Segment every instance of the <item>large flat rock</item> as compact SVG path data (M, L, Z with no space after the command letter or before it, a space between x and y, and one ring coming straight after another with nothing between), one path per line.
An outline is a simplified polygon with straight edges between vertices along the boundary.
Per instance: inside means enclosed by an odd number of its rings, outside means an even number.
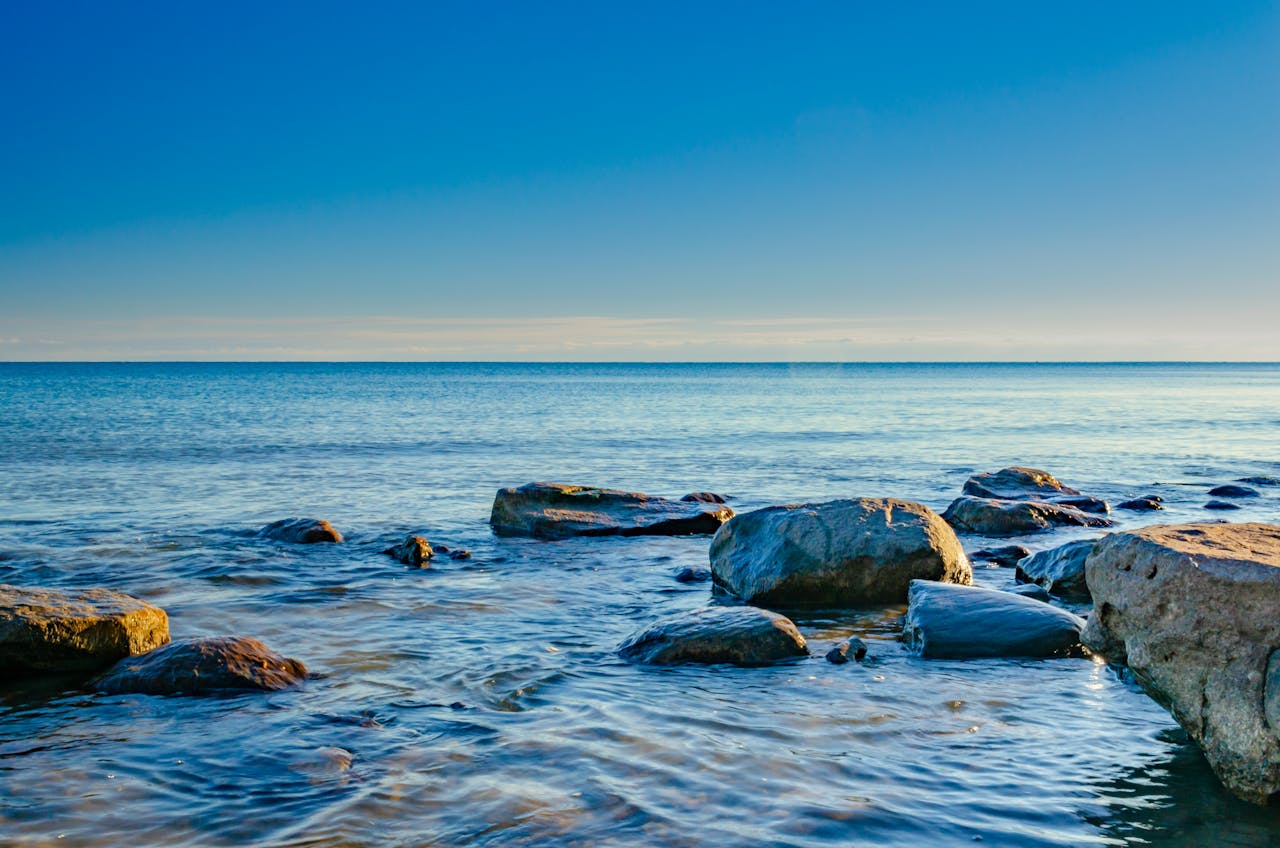
M1086 578L1095 602L1084 636L1085 645L1115 661L1126 663L1145 690L1163 704L1200 746L1212 768L1227 787L1246 800L1262 803L1280 790L1280 527L1264 524L1213 524L1152 526L1102 538L1086 561Z
M696 535L713 533L734 514L732 509L722 504L693 501L677 501L626 491L551 483L539 482L497 491L489 522L496 533L501 535L556 539L578 536Z
M59 590L22 587L0 584L0 671L17 676L68 673L91 673L107 667L124 657L148 651L169 642L168 618L164 610L131 596L106 589Z
M306 668L301 662L278 654L256 639L245 637L204 637L174 642L145 654L122 660L94 682L94 688L108 694L177 694L194 695L230 690L280 690L305 680Z
M722 527L711 542L710 555L713 578L719 586L751 603L774 608L834 608L904 601L911 580L917 578L963 583L973 580L969 563L954 532L936 513L921 504L895 499L865 498L769 507L739 515Z
M1080 652L1080 633L1085 624L1084 619L1039 600L1012 593L983 588L916 580L911 583L908 610L904 620L904 640L914 652L926 658L957 659L1000 657L1040 658L1071 655Z
M647 664L720 663L744 666L762 665L807 654L806 642L791 620L777 613L752 607L707 607L663 619L629 637L619 648L619 654L628 661Z

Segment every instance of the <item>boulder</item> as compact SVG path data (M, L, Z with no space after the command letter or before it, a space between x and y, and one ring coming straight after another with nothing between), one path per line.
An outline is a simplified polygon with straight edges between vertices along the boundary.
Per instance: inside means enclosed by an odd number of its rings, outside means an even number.
M1010 593L1035 599L1044 602L1049 602L1051 598L1049 593L1042 587L1034 583L1018 584L1008 589Z
M1230 484L1215 487L1208 492L1210 496L1235 498L1250 497L1259 497L1260 493L1256 490L1250 487Z
M631 662L666 665L685 663L724 663L742 666L762 665L792 657L807 656L806 642L791 620L776 613L753 607L708 607L680 614L658 621L628 638L618 649L620 656Z
M1040 500L1060 496L1079 496L1080 492L1063 484L1050 473L1038 469L1014 466L1005 468L999 471L973 475L964 483L963 494L984 498L1008 500Z
M433 557L435 552L427 539L420 535L410 535L399 544L386 549L383 553L390 556L400 562L412 566L420 566L428 562Z
M734 514L731 508L717 504L675 501L624 491L549 483L531 483L520 487L498 490L489 521L496 533L501 535L556 539L578 536L692 535L713 533Z
M1079 640L1085 619L1041 601L1016 594L989 589L916 580L911 583L908 611L904 619L904 640L913 652L925 658L954 659L993 657L1046 657L1080 655Z
M866 645L861 639L851 636L848 640L841 642L834 646L826 653L825 658L833 664L844 664L848 662L851 654L854 660L860 661L864 659L868 650Z
M725 590L749 602L775 608L833 608L904 601L910 580L921 577L968 584L972 578L969 563L953 531L936 513L921 504L895 499L857 499L770 507L739 515L722 527L713 538L709 552L713 580Z
M1280 486L1280 478L1264 475L1254 476L1239 478L1237 482L1245 483L1254 485L1269 486Z
M996 548L985 548L970 554L970 559L991 562L999 566L1010 567L1016 566L1017 562L1026 557L1031 555L1031 551L1026 547L1019 545L1009 545Z
M1163 509L1163 499L1157 496L1147 496L1126 501L1117 505L1117 509L1123 509L1133 511L1157 511Z
M258 536L277 541L302 544L323 543L335 543L343 541L342 535L325 520L306 518L288 518L271 523L258 531Z
M1205 503L1203 509L1222 511L1237 510L1242 508L1238 505L1230 502L1215 500Z
M725 496L710 492L693 492L685 495L679 499L683 502L690 502L714 504L724 504L727 502Z
M16 677L49 674L92 673L108 667L122 658L151 650L169 641L168 619L164 610L131 596L105 589L59 590L31 588L0 584L0 673Z
M1258 523L1150 526L1102 538L1086 562L1086 576L1095 604L1084 634L1084 643L1113 661L1126 662L1143 688L1168 709L1203 751L1214 772L1234 794L1260 804L1280 790L1280 527Z
M956 531L992 536L1017 535L1047 530L1057 526L1078 526L1101 527L1111 526L1113 522L1109 519L1069 507L1041 501L1014 501L968 496L962 496L951 503L942 516Z
M246 637L205 637L174 642L144 654L122 660L93 682L94 689L107 694L199 694L224 690L280 690L304 680L308 671L302 663L271 651L259 640Z
M1015 573L1015 579L1020 583L1031 583L1039 585L1051 594L1068 600L1089 601L1090 595L1085 579L1085 562L1097 540L1088 539L1070 542L1055 548L1039 552L1020 562Z

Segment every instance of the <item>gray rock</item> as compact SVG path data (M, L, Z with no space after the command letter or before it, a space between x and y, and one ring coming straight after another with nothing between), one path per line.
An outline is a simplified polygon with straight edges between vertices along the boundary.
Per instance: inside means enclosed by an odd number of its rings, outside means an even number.
M60 590L20 587L0 583L0 671L6 676L21 677L51 674L92 673L108 667L124 657L149 651L169 641L168 619L164 610L128 595L104 589Z
M686 583L705 582L711 579L711 573L709 569L688 567L678 569L674 575L677 582Z
M277 541L302 544L323 543L336 543L344 541L342 535L325 520L306 518L288 518L271 523L258 531L258 536Z
M1259 497L1260 493L1255 489L1245 486L1229 484L1218 486L1208 491L1210 496L1238 498L1247 497Z
M1078 526L1101 527L1111 526L1113 522L1109 519L1068 507L1041 501L1011 501L968 496L962 496L951 503L942 516L956 531L992 536L1019 535L1047 530L1057 526Z
M1093 539L1070 542L1055 548L1039 552L1019 563L1014 578L1020 583L1033 583L1042 587L1051 594L1069 600L1087 601L1091 597L1085 580L1085 562L1097 541Z
M1260 475L1262 476L1254 476L1239 478L1237 482L1248 483L1248 484L1266 486L1280 486L1280 478L1272 476Z
M806 643L791 620L776 613L752 607L708 607L673 616L659 621L628 638L618 649L619 655L631 662L666 665L686 663L729 664L744 666L764 665L783 659L807 655Z
M500 535L556 539L578 536L692 535L713 533L735 513L724 505L675 501L624 491L549 483L531 483L520 487L498 490L489 519L494 531Z
M868 649L865 643L857 637L850 637L848 640L841 642L834 646L826 653L825 658L833 664L844 664L848 662L851 653L854 660L860 661L865 658Z
M1150 527L1103 537L1086 563L1087 580L1096 603L1084 635L1085 644L1116 662L1127 662L1137 682L1172 714L1200 746L1215 773L1232 792L1247 800L1261 803L1280 790L1280 527L1257 523L1226 524L1204 523Z
M1232 510L1237 510L1241 507L1236 504L1224 501L1213 500L1206 503L1203 508L1209 510L1225 511Z
M1079 639L1084 619L1038 600L1007 592L917 580L911 583L908 612L904 618L904 640L912 651L925 658L952 659L995 657L1046 657L1079 655Z
M1103 499L1086 495L1076 495L1050 498L1048 502L1077 509L1085 512L1105 515L1110 513L1110 505Z
M921 504L894 499L858 499L770 507L737 516L719 530L710 545L711 570L717 585L749 602L776 608L833 608L904 601L910 580L921 577L969 584L972 578L968 561L954 533L936 513Z
M1162 499L1158 497L1148 496L1125 501L1117 505L1117 509L1123 509L1133 511L1156 511L1163 510Z
M141 655L123 660L93 682L94 689L107 694L199 694L224 690L279 690L305 680L307 671L302 663L273 652L257 639L245 637L207 637L174 642Z
M725 496L710 492L693 492L685 495L679 499L683 502L690 502L714 504L724 504L727 502Z
M1005 468L999 471L973 475L964 483L963 494L984 498L1012 500L1036 500L1062 496L1081 495L1079 491L1064 485L1051 474L1039 469L1015 466Z
M1049 602L1051 598L1049 593L1040 585L1033 583L1018 584L1008 589L1010 593L1035 599L1044 602Z
M383 553L390 556L400 562L412 566L420 566L428 562L433 557L435 552L427 539L420 535L410 535L399 544L386 549Z
M1026 547L1019 545L1010 545L996 548L985 548L970 554L970 560L988 561L1004 567L1011 567L1016 566L1017 562L1026 557L1031 555L1031 551Z

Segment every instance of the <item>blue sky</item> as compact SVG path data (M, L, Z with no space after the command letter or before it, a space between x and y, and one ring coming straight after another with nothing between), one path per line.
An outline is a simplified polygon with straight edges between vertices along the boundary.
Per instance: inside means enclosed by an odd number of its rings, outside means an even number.
M1268 3L556 3L447 4L67 4L4 4L0 43L0 359L985 359L1280 359L1280 4Z

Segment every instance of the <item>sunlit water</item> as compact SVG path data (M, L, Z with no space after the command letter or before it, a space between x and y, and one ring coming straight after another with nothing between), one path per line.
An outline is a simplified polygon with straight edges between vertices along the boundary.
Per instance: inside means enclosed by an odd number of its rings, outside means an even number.
M710 586L673 580L680 566L706 566L707 537L543 541L495 538L485 524L495 489L535 480L598 484L676 497L692 489L724 492L739 511L774 503L851 496L901 496L943 509L971 472L1020 463L1044 467L1082 490L1112 500L1158 492L1170 508L1154 515L1117 514L1124 526L1222 517L1203 510L1207 488L1249 474L1280 474L1280 366L1028 366L0 365L0 582L61 587L106 585L166 607L174 637L243 633L306 662L315 676L295 691L199 698L91 695L62 680L0 686L0 843L18 845L584 845L664 846L1177 845L1271 845L1280 840L1280 814L1232 800L1166 713L1105 665L1086 659L948 662L913 659L898 642L900 606L798 617L815 658L766 668L627 666L613 652L623 637L659 617L710 603ZM291 514L328 518L349 537L341 546L291 546L252 538L260 525ZM410 570L378 552L412 530L475 556ZM834 667L820 656L848 633L869 641L870 661ZM1279 489L1227 516L1232 520L1280 521ZM1018 540L1038 549L1091 534L1075 529ZM1013 570L978 567L979 584L1009 586Z

